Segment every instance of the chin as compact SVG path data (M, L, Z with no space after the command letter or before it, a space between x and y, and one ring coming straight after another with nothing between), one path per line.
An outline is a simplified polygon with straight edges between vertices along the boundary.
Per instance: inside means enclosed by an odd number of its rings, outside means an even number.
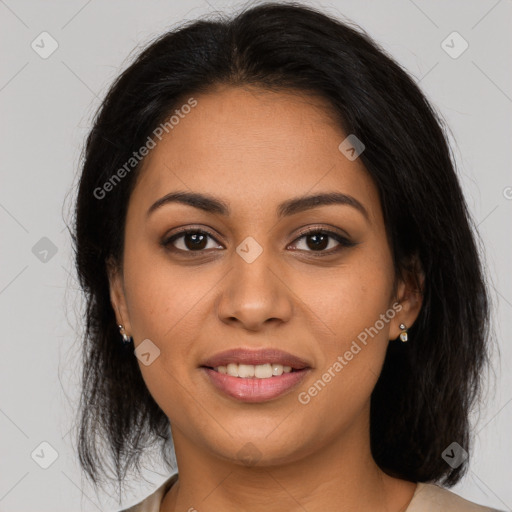
M297 441L304 438L297 433L276 431L268 436L267 431L258 431L254 430L254 432L247 432L243 435L230 437L224 435L222 439L210 440L208 443L212 452L216 454L219 458L247 467L277 466L291 463L305 456L308 450L305 447L297 445Z

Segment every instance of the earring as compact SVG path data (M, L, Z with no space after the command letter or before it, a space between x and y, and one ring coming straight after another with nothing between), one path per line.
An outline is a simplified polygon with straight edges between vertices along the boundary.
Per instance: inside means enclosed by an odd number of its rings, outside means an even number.
M403 342L407 342L408 340L408 330L405 324L401 323L399 326L400 329L402 329L402 331L399 336L401 341Z
M118 325L122 339L123 346L126 346L130 344L133 340L133 338L125 333L124 326L122 325Z

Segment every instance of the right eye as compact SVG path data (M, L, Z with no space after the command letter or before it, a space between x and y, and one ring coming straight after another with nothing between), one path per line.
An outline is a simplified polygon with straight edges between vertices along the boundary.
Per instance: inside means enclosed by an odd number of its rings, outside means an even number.
M177 233L165 238L162 242L163 246L175 252L200 252L207 249L216 247L207 247L208 241L208 237L218 243L211 233L198 229L184 228ZM182 247L177 247L179 243Z

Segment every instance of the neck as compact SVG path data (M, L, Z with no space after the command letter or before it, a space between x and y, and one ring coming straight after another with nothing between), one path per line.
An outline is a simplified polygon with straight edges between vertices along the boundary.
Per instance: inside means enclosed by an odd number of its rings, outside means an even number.
M259 464L247 466L218 458L198 448L196 443L191 442L184 433L173 427L173 436L179 471L179 479L165 496L161 506L161 512L191 511L210 512L221 510L225 512L236 512L243 510L253 512L269 512L286 510L292 512L312 512L330 510L345 512L356 510L366 510L374 512L389 510L400 512L405 511L415 491L416 484L389 476L377 466L371 455L369 437L360 434L369 430L358 425L343 436L323 445L321 449L315 447L310 453L290 462L275 464Z

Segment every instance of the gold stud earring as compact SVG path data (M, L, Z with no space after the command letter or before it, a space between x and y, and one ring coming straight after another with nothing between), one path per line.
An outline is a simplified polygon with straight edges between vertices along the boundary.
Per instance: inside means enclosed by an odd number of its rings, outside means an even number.
M399 327L402 331L399 336L401 341L403 342L407 342L408 340L408 330L405 324L401 323L399 326Z

